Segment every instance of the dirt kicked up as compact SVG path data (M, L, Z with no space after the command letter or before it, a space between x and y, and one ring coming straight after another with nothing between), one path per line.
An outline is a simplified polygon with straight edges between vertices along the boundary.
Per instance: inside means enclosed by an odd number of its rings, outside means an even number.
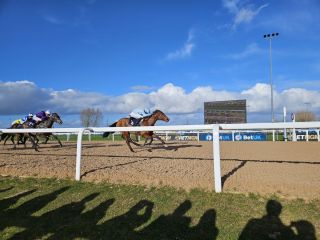
M157 144L143 148L135 148L135 153L130 152L124 142L107 142L84 142L82 150L82 161L81 172L83 181L107 181L112 183L135 184L150 186L171 186L188 190L198 188L213 191L214 187L213 173L212 142L168 142L167 148ZM221 142L221 163L223 191L227 192L256 193L263 195L275 194L288 198L296 198L311 199L320 198L320 142ZM64 142L62 148L53 143L40 146L40 153L29 148L25 149L21 145L14 151L11 145L0 146L0 175L40 177L68 178L75 179L75 164L76 142Z

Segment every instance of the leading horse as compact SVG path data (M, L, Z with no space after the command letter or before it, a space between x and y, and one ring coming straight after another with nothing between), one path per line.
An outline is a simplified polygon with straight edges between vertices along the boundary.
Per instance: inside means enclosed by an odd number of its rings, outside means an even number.
M155 110L150 116L143 118L140 124L140 126L154 126L157 121L161 120L168 123L169 119L163 112L159 110ZM141 136L145 138L145 142L144 142L143 146L152 144L153 138L157 138L161 143L165 145L165 142L158 136L152 131L143 131L141 132L136 132L136 134ZM137 146L141 146L141 145L133 141L130 136L130 132L122 132L122 136L125 140L131 152L134 152L130 144L131 143ZM130 127L129 118L123 118L110 125L110 127ZM104 134L103 132L103 137L108 137L108 135L112 132L105 132Z

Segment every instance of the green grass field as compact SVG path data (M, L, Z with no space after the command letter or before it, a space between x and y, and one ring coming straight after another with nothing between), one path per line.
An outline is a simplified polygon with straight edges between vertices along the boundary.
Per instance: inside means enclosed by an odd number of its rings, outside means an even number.
M297 239L317 239L313 235L317 234L319 240L320 218L320 199L308 203L301 200L286 200L271 196L267 198L252 194L248 195L224 193L218 194L196 190L188 192L171 188L148 188L140 186L118 185L113 185L106 183L98 183L78 182L66 180L0 177L0 239L162 239L265 239L264 236L268 236L272 239L281 239L274 237L286 235L284 239L294 239L292 234L299 234ZM295 227L288 228L291 221ZM266 215L266 205L270 214Z

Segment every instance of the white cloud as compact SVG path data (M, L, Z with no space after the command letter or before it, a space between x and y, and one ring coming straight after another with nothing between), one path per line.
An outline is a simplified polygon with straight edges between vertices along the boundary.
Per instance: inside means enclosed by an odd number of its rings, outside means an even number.
M183 59L187 57L191 56L193 49L194 51L195 44L193 43L194 35L193 30L190 30L188 36L188 38L186 42L183 47L173 52L171 52L166 56L165 60L172 60L179 59Z
M83 108L90 107L98 108L106 114L127 114L133 109L139 107L150 107L154 109L160 109L169 114L189 114L189 116L202 112L204 102L213 101L239 99L247 99L248 113L263 116L270 111L270 89L269 84L262 83L258 83L251 87L240 92L222 91L215 90L208 86L200 86L188 92L183 88L170 83L166 84L158 89L149 93L144 93L132 92L117 96L112 96L94 92L84 92L72 89L68 89L63 91L57 91L50 89L42 89L32 82L28 81L18 81L14 82L0 82L0 100L2 103L0 106L0 115L15 115L38 111L49 108L53 112L57 112L60 114L78 114ZM287 107L288 111L293 112L305 109L307 102L310 109L318 114L320 113L320 92L307 90L302 88L289 88L278 93L274 88L274 108L276 113L282 111L283 106Z
M232 28L236 28L239 25L243 23L249 23L260 13L262 9L268 6L268 4L264 4L256 8L251 4L243 4L247 2L245 2L238 0L223 0L222 2L224 7L232 14L234 15L233 23Z
M149 86L143 85L138 85L136 86L132 86L131 89L135 91L146 91L151 90L154 88Z

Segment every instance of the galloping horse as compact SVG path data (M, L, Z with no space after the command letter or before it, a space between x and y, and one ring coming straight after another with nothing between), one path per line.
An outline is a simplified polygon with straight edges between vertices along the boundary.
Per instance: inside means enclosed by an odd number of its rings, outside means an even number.
M157 121L157 120L161 120L167 122L169 121L169 119L163 112L159 110L155 110L149 117L146 117L141 121L140 126L154 126ZM148 144L149 146L152 142L154 137L161 141L162 144L166 144L165 143L160 137L153 133L153 131L144 131L142 132L136 132L136 134L141 136L145 138L144 146ZM133 141L130 136L130 132L122 132L122 137L125 139L130 151L134 152L130 144L131 143L137 146L141 146L141 145ZM123 118L110 125L110 127L128 127L132 126L129 123L129 118ZM107 137L111 132L105 132L104 134L103 132L103 137ZM147 144L148 140L150 140L149 143L148 142Z
M63 122L60 117L57 113L52 113L48 118L47 120L42 121L36 125L36 128L51 128L53 127L53 123L55 122L61 125ZM62 143L61 142L57 136L52 134L53 133L40 133L36 135L44 136L46 138L44 142L42 142L46 144L49 139L50 136L54 136L52 137L57 140L60 146L61 147L62 147ZM38 143L39 140L37 139L36 143Z
M44 143L47 143L48 140L51 135L58 141L61 147L62 147L62 143L60 141L57 136L56 136L51 133L47 133L29 134L25 133L25 134L18 133L20 134L7 134L2 136L1 139L2 141L4 138L4 144L5 146L7 140L11 137L11 140L14 145L14 148L16 148L16 143L15 145L14 137L17 136L17 141L21 140L23 144L24 144L26 148L25 142L29 137L36 151L39 140L36 136L36 135L40 135L45 136L46 139ZM63 123L60 117L57 113L52 113L47 119L37 124L30 124L30 121L26 121L25 123L21 124L15 124L10 127L12 129L19 129L24 128L22 129L31 128L52 128L54 122L61 124ZM24 137L23 142L22 140Z

